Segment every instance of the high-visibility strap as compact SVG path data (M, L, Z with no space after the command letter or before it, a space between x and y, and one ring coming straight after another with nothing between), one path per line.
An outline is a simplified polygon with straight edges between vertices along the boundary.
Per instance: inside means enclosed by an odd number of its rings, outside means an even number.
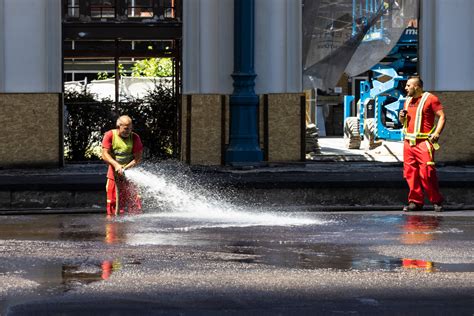
M416 112L415 123L414 133L417 135L420 134L422 123L422 113L427 97L428 99L429 94L428 92L424 92Z
M430 134L435 130L435 126L429 133L421 133L422 119L422 113L426 100L430 94L429 92L424 92L416 110L415 123L413 133L408 133L407 126L407 120L405 120L404 125L403 131L406 139L410 141L410 145L413 146L416 144L416 139L428 139ZM408 97L404 105L404 108L406 111L413 97Z
M434 166L435 164L434 160L433 159L433 152L431 147L431 143L427 140L426 139L425 143L427 147L429 155L430 155L430 161L427 161L426 164L429 165Z
M425 142L425 143L427 147L430 157L431 162L433 159L432 151L431 146L431 145L427 139Z

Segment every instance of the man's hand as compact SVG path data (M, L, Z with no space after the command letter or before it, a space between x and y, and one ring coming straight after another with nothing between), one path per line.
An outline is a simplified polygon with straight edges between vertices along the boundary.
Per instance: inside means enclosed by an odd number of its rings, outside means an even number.
M406 117L408 111L403 109L401 111L400 109L399 116L399 121L403 123L405 121Z
M125 169L121 166L119 166L115 168L115 170L119 176L124 176L124 173Z
M437 143L439 139L440 135L439 134L435 132L435 133L429 135L429 141L432 143Z

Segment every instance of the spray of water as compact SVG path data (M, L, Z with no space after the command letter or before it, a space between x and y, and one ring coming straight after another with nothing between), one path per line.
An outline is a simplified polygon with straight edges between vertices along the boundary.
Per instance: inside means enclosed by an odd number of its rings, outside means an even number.
M272 213L254 208L246 208L233 205L214 192L205 189L183 173L175 170L171 173L156 166L148 165L143 167L127 170L126 177L139 186L146 202L145 206L148 212L141 217L175 217L202 222L206 222L206 227L217 226L253 226L258 225L279 226L324 224L325 222L312 218L307 218L288 213Z

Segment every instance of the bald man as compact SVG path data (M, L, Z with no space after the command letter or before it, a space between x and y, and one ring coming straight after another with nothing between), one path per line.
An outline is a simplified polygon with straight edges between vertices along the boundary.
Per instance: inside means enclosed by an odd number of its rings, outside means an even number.
M140 163L142 158L143 146L140 137L132 131L133 127L132 119L126 115L118 117L116 124L116 129L110 130L105 133L102 143L102 158L109 166L107 176L107 182L106 186L107 196L107 215L115 215L126 212L133 213L141 211L141 202L135 186L124 178L124 171L135 166Z
M408 203L403 210L406 212L422 210L424 202L424 192L438 213L444 210L442 204L444 199L439 190L438 180L434 161L435 151L439 149L438 140L445 126L446 118L443 108L438 98L434 95L428 92L423 91L423 81L418 77L410 77L407 82L405 88L407 95L403 110L399 114L399 118L404 126L403 130L405 138L404 143L404 176L409 186ZM435 122L435 117L439 118L436 125Z

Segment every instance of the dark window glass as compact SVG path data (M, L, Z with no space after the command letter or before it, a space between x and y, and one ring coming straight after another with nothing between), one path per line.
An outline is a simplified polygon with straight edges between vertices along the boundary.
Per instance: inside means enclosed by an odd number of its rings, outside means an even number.
M90 0L91 18L115 18L116 0Z
M75 49L78 50L94 50L98 51L111 50L115 49L115 41L76 41L75 44Z
M64 49L69 50L71 50L73 46L72 43L74 43L70 40L65 40L63 44Z

